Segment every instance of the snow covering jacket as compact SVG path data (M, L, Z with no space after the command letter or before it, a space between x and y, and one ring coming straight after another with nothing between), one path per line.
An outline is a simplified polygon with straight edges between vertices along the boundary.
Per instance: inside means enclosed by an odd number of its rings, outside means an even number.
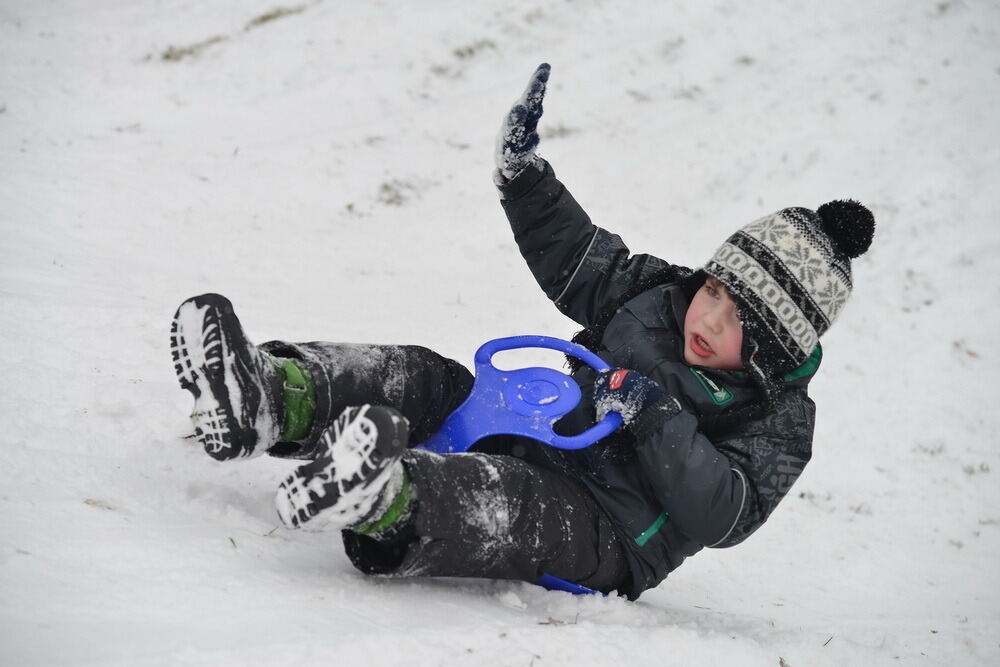
M679 285L662 285L643 292L621 306L606 327L598 354L613 367L632 369L652 379L682 403L683 411L669 419L659 410L645 410L626 434L629 456L612 455L612 447L600 443L576 452L544 447L547 463L581 480L612 520L625 549L633 577L620 591L632 599L662 581L681 561L705 547L730 547L740 542L762 525L810 460L815 406L807 394L807 384L819 365L820 349L801 368L785 376L775 407L767 414L706 438L698 423L750 404L758 397L747 373L686 365L683 360L683 322L689 300ZM560 311L586 327L639 281L668 265L662 259L642 254L632 256L620 237L595 226L544 161L538 160L538 169L529 167L500 189L502 203L520 250L536 280ZM560 431L579 433L594 422L594 406L586 400L560 423ZM586 397L591 396L595 372L585 366L574 374Z

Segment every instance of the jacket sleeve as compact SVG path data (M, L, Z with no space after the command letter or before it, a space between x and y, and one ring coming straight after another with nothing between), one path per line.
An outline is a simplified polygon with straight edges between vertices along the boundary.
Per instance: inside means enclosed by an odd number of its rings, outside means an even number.
M645 254L629 256L629 250L620 237L596 226L555 175L551 165L537 157L535 162L508 183L499 186L502 206L507 216L521 253L539 285L560 311L584 326L588 326L632 285L668 265L664 260Z
M686 410L664 420L664 412L653 407L640 415L635 426L636 446L646 477L671 521L692 538L709 547L727 547L737 545L762 525L799 476L810 458L815 406L802 390L790 390L780 397L774 411L748 424L737 434L713 443L699 431L696 418Z

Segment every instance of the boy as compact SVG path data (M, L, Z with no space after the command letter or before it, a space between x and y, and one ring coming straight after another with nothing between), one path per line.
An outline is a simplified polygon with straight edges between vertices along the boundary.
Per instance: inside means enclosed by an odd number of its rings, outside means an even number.
M173 320L172 349L180 384L196 398L192 419L207 453L221 460L264 453L308 460L281 484L275 501L281 521L295 529L311 521L340 529L349 558L363 573L396 576L462 576L536 580L543 572L602 592L617 591L633 600L702 548L737 545L764 522L809 461L815 409L806 389L821 360L818 338L837 317L851 291L850 260L868 249L875 225L870 211L853 201L831 202L814 211L791 207L752 223L733 234L700 271L676 267L649 255L631 256L620 238L594 225L535 151L549 66L542 64L506 118L497 144L495 180L518 246L540 286L562 312L586 327L573 339L600 354L615 370L600 373L571 363L585 399L556 425L561 433L579 433L610 410L623 414L624 428L583 450L560 450L517 437L500 436L479 442L470 453L443 456L406 448L424 441L469 394L473 378L463 366L421 347L269 342L257 348L248 341L227 299L209 294L184 301Z

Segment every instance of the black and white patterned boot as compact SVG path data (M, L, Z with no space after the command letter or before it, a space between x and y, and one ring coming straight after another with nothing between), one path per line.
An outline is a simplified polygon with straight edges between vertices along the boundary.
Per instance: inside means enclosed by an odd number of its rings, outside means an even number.
M177 309L171 331L171 351L180 386L194 396L194 407L191 417L198 438L209 455L218 460L227 460L258 455L277 442L282 428L282 385L272 364L247 338L229 300L219 294L205 294L187 300Z
M354 527L379 517L372 516L392 498L383 498L384 493L402 473L401 457L408 444L408 422L400 412L388 406L347 407L332 425L323 432L318 455L315 460L296 469L280 486L276 496L276 508L282 521L288 528L298 528L317 517L316 527L339 529Z

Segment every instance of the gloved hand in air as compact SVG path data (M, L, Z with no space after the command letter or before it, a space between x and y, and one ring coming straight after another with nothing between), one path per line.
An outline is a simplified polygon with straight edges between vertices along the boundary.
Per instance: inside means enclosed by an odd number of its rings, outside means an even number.
M524 92L505 117L498 136L495 157L498 173L498 185L511 180L535 159L535 149L540 141L537 132L537 124L543 112L542 104L550 71L550 64L542 63L534 72Z

